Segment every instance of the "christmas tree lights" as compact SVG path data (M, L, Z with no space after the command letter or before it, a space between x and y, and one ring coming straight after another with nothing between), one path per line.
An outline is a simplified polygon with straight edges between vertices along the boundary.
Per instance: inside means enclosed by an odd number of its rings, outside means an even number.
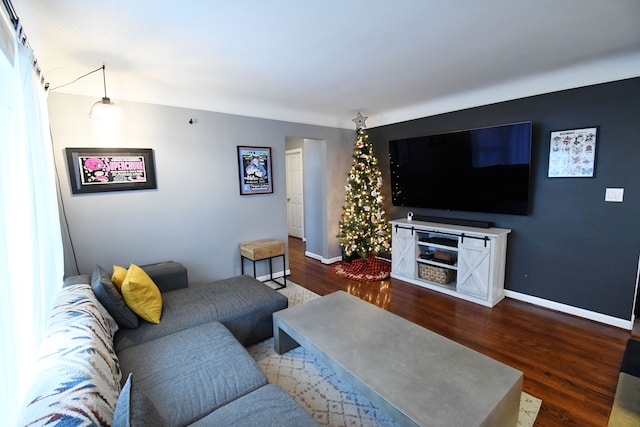
M382 192L382 179L377 159L373 153L364 124L365 117L358 113L358 117L354 121L357 125L357 138L354 149L352 165L347 175L347 183L345 187L345 200L339 225L339 232L337 236L345 254L349 256L356 254L363 258L367 258L391 250L390 239L390 230L384 209L384 200Z

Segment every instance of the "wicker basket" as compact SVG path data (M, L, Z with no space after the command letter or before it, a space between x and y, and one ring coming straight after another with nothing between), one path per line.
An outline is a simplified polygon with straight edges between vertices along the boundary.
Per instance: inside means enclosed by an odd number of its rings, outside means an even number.
M436 283L441 284L447 284L455 280L456 276L456 271L451 269L443 268L431 265L420 263L419 266L419 277L426 280Z

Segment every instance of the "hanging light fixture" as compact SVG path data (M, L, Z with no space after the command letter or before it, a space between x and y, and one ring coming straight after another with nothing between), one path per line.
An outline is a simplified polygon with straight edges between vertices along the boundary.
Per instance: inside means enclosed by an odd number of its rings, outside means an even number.
M101 100L94 103L89 112L89 118L94 119L121 120L124 120L124 114L121 108L113 103L107 96L106 83L105 64L101 67L103 75L104 96Z

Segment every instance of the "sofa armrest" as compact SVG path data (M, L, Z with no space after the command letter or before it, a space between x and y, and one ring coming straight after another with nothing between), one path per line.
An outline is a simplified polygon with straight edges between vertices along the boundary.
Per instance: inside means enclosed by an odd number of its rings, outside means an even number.
M75 275L64 278L63 287L65 287L77 284L91 284L91 276L89 275Z
M163 262L139 266L145 271L158 287L162 294L164 293L188 287L188 282L187 269L181 263L173 261Z

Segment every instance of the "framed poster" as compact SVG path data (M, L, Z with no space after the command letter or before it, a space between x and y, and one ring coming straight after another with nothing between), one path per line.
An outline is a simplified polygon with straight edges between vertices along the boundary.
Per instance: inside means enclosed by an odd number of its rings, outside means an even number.
M65 148L71 184L71 189L73 194L131 190L157 189L153 153L153 149L121 148Z
M597 133L598 127L592 127L581 129L558 131L551 132L548 177L593 177L595 169L595 160Z
M246 195L273 193L271 154L270 147L237 146L239 173L240 195Z

